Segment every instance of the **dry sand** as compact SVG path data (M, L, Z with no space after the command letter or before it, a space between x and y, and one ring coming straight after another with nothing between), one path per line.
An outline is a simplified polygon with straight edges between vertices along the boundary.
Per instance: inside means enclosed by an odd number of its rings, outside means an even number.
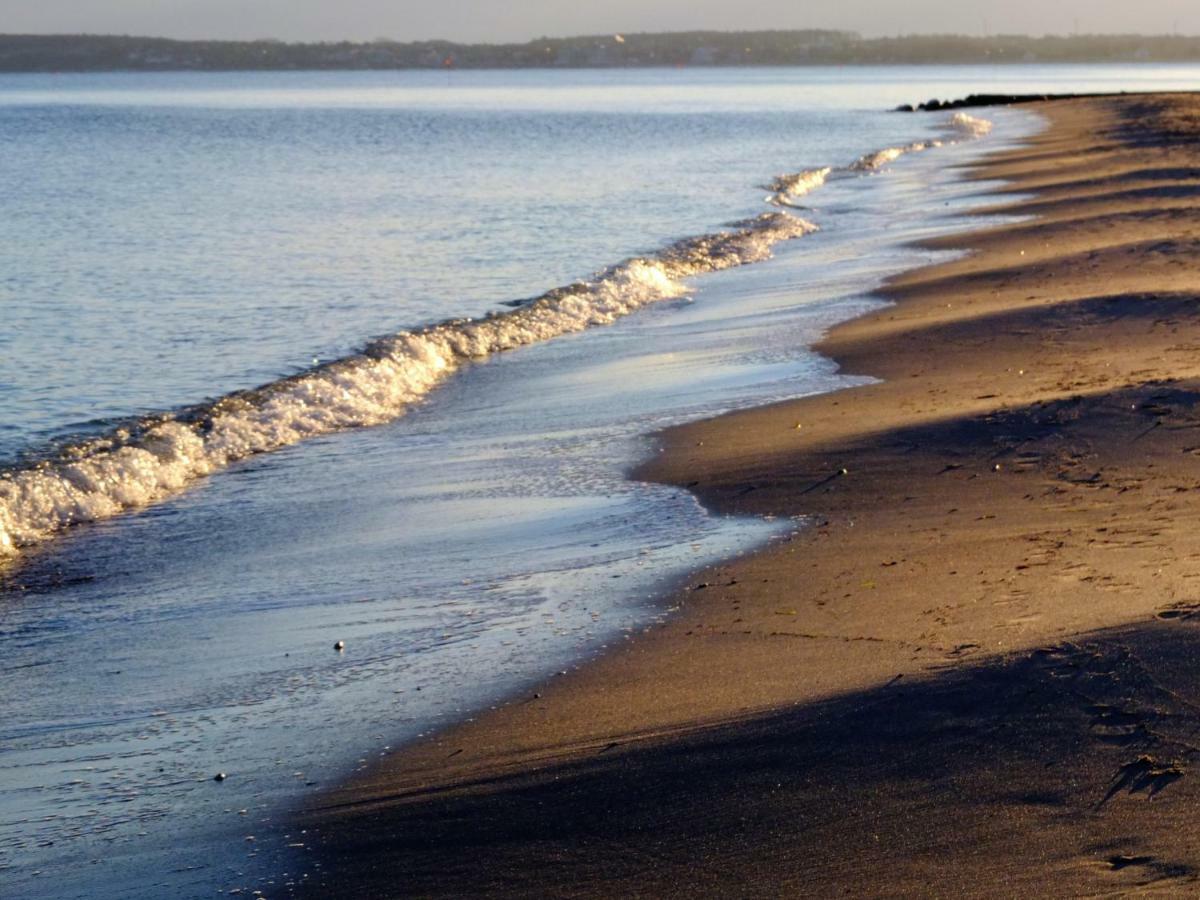
M681 613L605 657L500 710L411 748L307 812L303 823L322 869L310 869L311 896L395 897L421 895L1068 896L1130 892L1200 894L1200 610L1200 98L1177 96L1062 101L1041 106L1051 125L1025 148L993 157L974 176L1007 181L995 208L1037 217L936 242L976 251L958 261L905 274L884 291L897 304L837 328L820 347L848 372L879 376L879 384L730 415L666 432L663 452L637 476L687 486L721 512L813 516L813 526L759 553L700 573L680 591Z

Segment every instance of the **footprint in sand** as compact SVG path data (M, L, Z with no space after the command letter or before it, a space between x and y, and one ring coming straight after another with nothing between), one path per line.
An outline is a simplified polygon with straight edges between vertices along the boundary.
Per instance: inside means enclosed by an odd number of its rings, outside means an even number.
M1102 807L1119 793L1126 792L1131 795L1141 793L1152 799L1165 788L1184 776L1185 770L1181 764L1173 761L1163 763L1148 754L1144 754L1119 768L1107 793L1097 806Z
M1191 878L1194 869L1186 863L1175 863L1160 859L1152 855L1130 853L1109 855L1104 861L1111 873L1129 869L1137 870L1135 875L1140 879L1149 877L1149 883L1165 879Z
M1102 742L1119 746L1144 745L1153 739L1144 716L1138 712L1117 707L1102 703L1096 703L1085 709L1092 716L1091 727L1092 733Z
M1132 866L1145 866L1153 863L1155 858L1148 855L1126 855L1122 854L1109 857L1107 861L1112 870L1120 870Z
M956 646L944 654L946 659L960 659L978 652L981 648L979 644L975 643L964 643Z
M1157 618L1168 621L1183 621L1191 619L1200 614L1200 604L1184 602L1181 602L1162 609L1157 612Z

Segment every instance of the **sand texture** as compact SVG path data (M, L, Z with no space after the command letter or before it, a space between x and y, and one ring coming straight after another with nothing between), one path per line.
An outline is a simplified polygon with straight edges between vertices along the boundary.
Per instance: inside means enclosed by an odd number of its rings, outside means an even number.
M972 177L1005 180L992 208L1035 218L936 241L970 255L893 279L884 292L896 304L833 330L820 348L846 371L879 377L877 384L730 415L666 432L659 455L636 476L686 486L720 512L812 517L810 526L754 555L699 573L680 589L681 613L597 661L495 711L395 755L367 776L326 796L302 817L320 874L310 867L311 896L991 896L1200 895L1200 97L1166 96L1055 101L1038 107L1050 124L1027 147L991 157Z

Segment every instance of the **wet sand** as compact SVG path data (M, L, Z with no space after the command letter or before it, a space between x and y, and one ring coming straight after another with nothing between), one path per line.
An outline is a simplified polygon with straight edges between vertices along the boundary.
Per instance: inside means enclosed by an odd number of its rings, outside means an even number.
M836 328L819 347L848 371L882 378L873 385L724 416L664 433L663 451L636 476L685 486L723 513L810 517L810 526L757 554L700 572L679 590L680 613L598 660L502 708L404 751L304 813L311 896L638 895L819 896L1074 896L1126 891L1176 895L1200 890L1200 780L1192 770L1200 749L1200 114L1200 98L1166 95L1061 101L1038 106L1050 125L1024 148L992 157L971 177L1005 180L993 209L1036 217L936 241L971 255L895 278L884 292L896 305Z

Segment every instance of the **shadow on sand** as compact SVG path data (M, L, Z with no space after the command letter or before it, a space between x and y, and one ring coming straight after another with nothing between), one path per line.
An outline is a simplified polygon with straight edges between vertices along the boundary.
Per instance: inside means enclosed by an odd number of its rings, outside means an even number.
M321 865L311 896L633 895L824 896L1008 896L1052 882L1072 894L1151 885L1174 891L1197 890L1196 789L1189 775L1200 727L1200 616L1187 604L1162 610L1157 620L914 681L899 680L879 689L670 739L652 739L535 770L313 811L307 822Z

